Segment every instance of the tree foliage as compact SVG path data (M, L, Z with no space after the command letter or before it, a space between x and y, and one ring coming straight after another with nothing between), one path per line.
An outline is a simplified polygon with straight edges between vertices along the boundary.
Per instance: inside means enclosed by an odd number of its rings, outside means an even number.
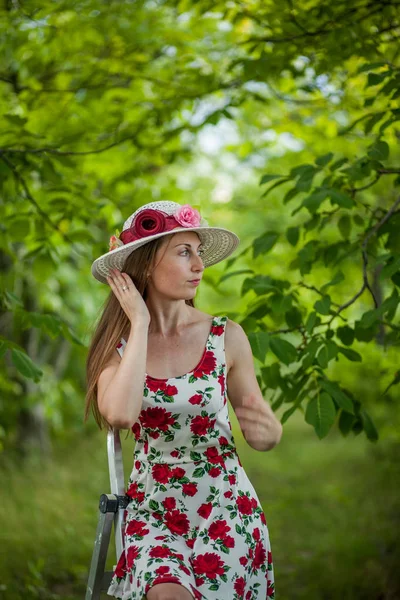
M2 248L0 370L2 436L14 444L36 421L48 423L59 434L80 422L85 340L102 294L87 284L91 260L105 252L110 234L136 206L158 197L188 198L184 189L176 185L180 173L190 173L192 203L211 209L207 186L196 173L200 135L227 124L236 134L236 141L225 144L223 156L234 155L239 162L232 199L220 215L229 207L246 246L226 263L226 272L205 279L218 296L224 288L235 298L240 280L239 309L231 312L247 331L259 366L259 382L275 409L288 403L282 421L299 409L322 439L337 420L341 433L364 431L372 441L378 434L362 398L346 386L345 370L357 369L367 347L396 348L399 342L398 308L400 279L399 236L400 217L398 132L400 75L398 55L398 2L331 3L326 0L291 2L144 2L84 0L77 2L8 3L1 17L1 113L0 148ZM394 363L388 362L392 373L383 391L390 395L400 379ZM248 169L259 177L261 194L240 178Z

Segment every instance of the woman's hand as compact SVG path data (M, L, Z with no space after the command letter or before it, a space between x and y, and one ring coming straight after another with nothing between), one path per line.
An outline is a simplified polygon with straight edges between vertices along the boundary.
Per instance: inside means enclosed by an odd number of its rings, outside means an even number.
M242 404L236 408L235 412L237 417L243 434L248 444L253 448L260 451L270 450L279 442L282 434L282 426L279 420L275 416L269 404L255 394L251 394L242 398Z
M110 274L106 279L131 323L140 320L150 323L151 318L147 307L141 295L134 284L130 276L126 273L122 273L117 269L111 269ZM121 288L125 286L129 289L124 290Z

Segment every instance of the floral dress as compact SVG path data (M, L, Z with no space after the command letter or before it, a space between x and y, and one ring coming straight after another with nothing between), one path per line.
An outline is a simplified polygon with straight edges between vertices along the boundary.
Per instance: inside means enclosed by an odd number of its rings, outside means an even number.
M203 355L198 365L189 373L169 379L157 379L146 375L142 411L132 429L136 440L133 469L130 476L126 493L131 499L126 510L125 549L119 558L107 594L123 600L141 600L152 586L159 583L175 582L183 586L198 600L274 600L274 577L268 530L265 517L256 493L239 460L231 430L227 404L224 338L227 317L214 317ZM121 356L126 343L123 338L117 348Z

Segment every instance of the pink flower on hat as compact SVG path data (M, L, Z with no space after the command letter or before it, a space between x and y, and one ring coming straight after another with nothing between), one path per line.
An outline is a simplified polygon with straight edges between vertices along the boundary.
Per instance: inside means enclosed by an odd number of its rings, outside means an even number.
M182 206L174 213L174 217L178 222L181 226L190 228L191 227L196 227L200 226L201 218L200 213L195 209L187 204Z

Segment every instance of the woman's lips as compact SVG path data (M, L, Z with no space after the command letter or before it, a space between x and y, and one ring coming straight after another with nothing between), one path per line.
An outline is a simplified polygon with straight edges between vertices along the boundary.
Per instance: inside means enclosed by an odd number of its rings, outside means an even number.
M201 280L199 279L195 280L192 280L188 282L191 283L194 285L198 285L199 284Z

